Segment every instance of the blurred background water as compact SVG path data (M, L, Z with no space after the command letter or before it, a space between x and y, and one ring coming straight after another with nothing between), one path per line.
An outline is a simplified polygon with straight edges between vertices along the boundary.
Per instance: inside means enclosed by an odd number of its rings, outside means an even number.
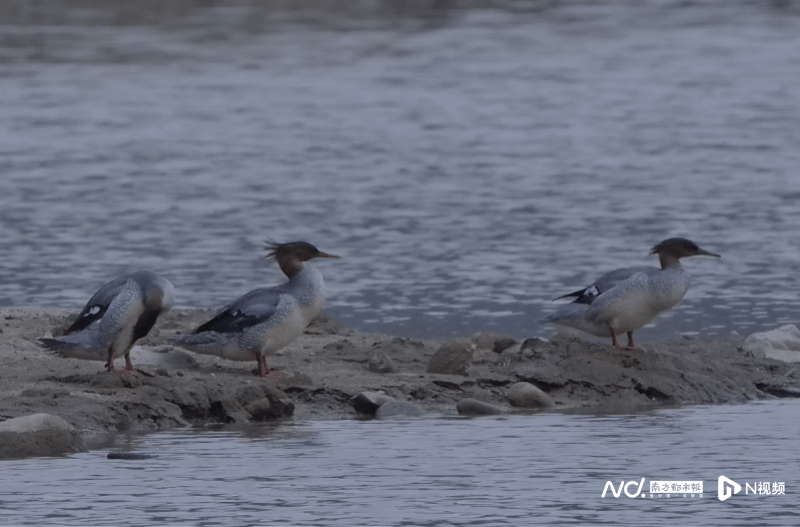
M743 334L796 321L800 167L800 3L788 1L624 2L419 0L415 1L303 2L194 0L118 2L5 0L0 7L0 240L0 306L80 308L99 285L120 274L146 267L172 280L181 306L216 307L253 288L283 281L281 273L263 260L263 240L306 240L344 259L320 263L329 291L327 313L354 327L416 337L446 337L490 329L522 337L541 332L537 320L557 307L550 299L589 285L600 274L616 267L658 263L647 251L664 238L683 235L724 258L687 260L694 285L680 306L643 331L640 342L682 334L723 335L735 330Z

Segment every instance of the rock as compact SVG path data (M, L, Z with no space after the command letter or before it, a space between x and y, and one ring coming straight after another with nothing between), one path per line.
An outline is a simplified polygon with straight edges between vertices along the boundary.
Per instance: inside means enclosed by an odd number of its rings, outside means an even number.
M446 342L434 353L427 367L427 372L431 373L461 375L465 376L473 358L474 346L469 340L463 339L458 339Z
M381 405L394 400L383 392L376 392L366 391L358 394L350 399L349 403L357 412L370 415L374 415Z
M779 328L765 332L755 333L751 335L744 341L743 349L757 358L768 358L778 360L785 362L800 362L800 331L795 325L786 325Z
M426 386L420 386L409 393L414 399L421 400L430 399L434 395L434 391L430 388Z
M502 410L487 403L470 398L466 398L459 401L456 406L457 412L461 415L471 416L490 415L498 415L503 413Z
M525 382L519 382L512 385L506 392L506 396L512 406L527 408L537 408L550 407L554 406L554 402L550 396L532 384Z
M516 344L517 341L512 337L491 332L481 332L473 335L470 339L478 348L491 350L495 353L501 353L508 348Z
M368 364L369 370L376 373L393 373L398 371L398 367L386 353L382 352L378 352L371 355Z
M146 367L153 368L157 368L162 367L170 369L182 369L197 368L198 364L197 360L188 353L178 349L167 346L155 349L149 349L138 346L134 346L131 351L131 357L135 367L140 368Z
M266 398L262 398L251 402L245 406L245 410L250 414L253 420L258 421L265 421L272 418L270 401Z
M286 393L278 389L268 386L261 385L265 395L269 402L270 406L269 413L270 417L274 419L290 417L294 414L295 406L291 399L287 395Z
M375 418L382 420L413 418L425 415L421 408L410 402L391 400L381 405L377 410L375 414Z
M252 402L265 398L265 393L262 387L257 384L250 384L248 385L240 386L236 391L235 398L241 405L245 407Z
M209 414L211 404L208 393L204 386L200 385L190 385L186 386L173 386L165 397L166 400L180 407L182 414L185 419L197 419L206 418Z
M0 423L0 459L14 459L38 456L57 456L72 453L88 451L76 429L61 417L41 413L7 420Z
M382 352L392 357L394 361L405 362L416 362L420 361L422 357L428 356L429 348L423 341L408 338L394 337L389 340L385 339L374 342L371 348L371 353L378 353Z
M541 337L535 337L524 340L520 348L520 356L526 359L539 359L546 358L552 355L555 351L553 344L548 340Z
M211 413L217 417L221 421L227 423L246 423L250 421L251 414L233 397L227 397L217 401L213 401L211 407Z
M158 458L158 455L140 453L124 452L112 452L107 455L107 459L116 460L144 460Z

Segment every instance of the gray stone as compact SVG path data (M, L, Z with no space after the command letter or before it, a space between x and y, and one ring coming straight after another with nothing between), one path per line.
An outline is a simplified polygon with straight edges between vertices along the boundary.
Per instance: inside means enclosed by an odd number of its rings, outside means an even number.
M409 402L392 400L385 403L380 406L375 413L375 417L380 420L401 419L420 417L424 415L424 413L421 408L414 404Z
M371 355L368 364L369 370L376 373L393 373L398 371L398 367L390 357L385 352L378 352Z
M544 392L532 384L525 382L519 382L512 385L506 392L506 396L512 406L526 408L542 408L555 406L552 398Z
M469 340L463 339L457 339L451 341L445 342L434 354L427 367L427 372L431 373L461 375L465 376L467 373L467 368L471 365L474 351L474 345Z
M148 454L143 453L125 452L112 452L107 455L107 459L116 460L144 460L158 458L158 455Z
M0 423L0 459L15 459L39 456L56 456L79 452L86 452L87 449L75 428L61 417L41 413L7 420Z
M201 385L190 385L186 386L174 386L165 396L165 400L174 404L180 407L184 417L188 419L204 418L209 415L211 404L208 393L205 387Z
M539 359L546 358L552 355L555 351L553 344L549 340L539 337L535 337L524 340L520 348L520 355L526 359Z
M216 401L212 401L211 412L219 417L223 422L230 423L246 423L250 421L251 414L233 397L229 397Z
M281 418L290 417L293 415L295 408L294 402L289 397L286 393L276 388L261 385L266 397L269 401L270 405L270 414L272 418Z
M253 420L258 421L264 421L269 420L273 417L271 413L271 406L270 401L266 398L262 398L249 403L245 406L245 410L250 414Z
M364 391L351 398L348 402L357 412L370 415L374 415L381 405L394 400L383 392L378 392Z
M144 348L139 346L134 346L131 351L131 358L135 367L140 368L155 368L162 367L170 369L186 369L197 368L198 364L197 360L190 354L179 349L167 346L159 348L153 349Z
M504 413L501 409L484 402L470 398L466 398L459 401L456 406L457 412L461 415L471 416L492 415L498 415Z
M501 353L506 349L515 345L517 341L512 337L491 332L481 332L473 335L470 339L478 348L490 350L496 353Z
M800 362L800 331L795 325L786 325L770 331L751 334L744 342L743 349L747 352L758 358L768 358L778 360L785 362Z

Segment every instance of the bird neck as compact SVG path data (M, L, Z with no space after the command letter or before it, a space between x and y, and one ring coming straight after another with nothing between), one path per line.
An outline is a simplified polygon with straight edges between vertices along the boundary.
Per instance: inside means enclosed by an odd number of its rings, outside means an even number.
M321 309L321 303L324 299L324 294L325 288L322 275L317 268L312 265L305 265L302 269L295 274L286 285L289 291L294 295L301 306L307 306L318 305Z
M660 265L662 270L665 270L672 267L680 266L680 261L677 257L670 255L661 253L663 254L659 254Z
M278 263L281 270L290 280L301 271L304 269L304 263L296 258L279 258Z

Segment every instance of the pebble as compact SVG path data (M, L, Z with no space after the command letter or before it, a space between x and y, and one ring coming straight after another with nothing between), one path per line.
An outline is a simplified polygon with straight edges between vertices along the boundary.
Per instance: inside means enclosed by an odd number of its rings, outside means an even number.
M466 376L467 372L467 368L471 365L474 352L474 344L468 340L464 339L457 339L443 343L429 361L427 368L427 373L449 374Z
M139 453L127 452L112 452L107 455L107 459L122 460L141 460L157 458L157 455Z
M35 456L57 456L72 453L88 451L76 429L61 417L42 413L38 413L0 422L0 459L12 459Z
M781 327L773 330L751 334L744 342L743 349L757 358L766 358L778 360L785 362L800 362L800 331L795 325L785 325Z
M395 400L382 392L364 391L351 398L349 403L357 412L370 415L374 415L379 408L385 403Z
M255 421L266 421L272 419L270 401L266 398L261 398L245 405L245 409Z
M526 408L538 408L551 407L555 404L552 398L547 394L535 386L527 382L519 382L512 385L506 392L506 396L512 406Z
M492 405L472 398L465 398L458 401L456 408L459 415L473 416L490 415L498 415L503 414L503 410Z
M384 352L378 352L371 355L368 362L369 370L376 373L393 373L398 371L398 368L395 362Z
M492 332L479 332L469 338L476 344L477 348L487 349L499 354L505 350L515 345L518 342L512 337Z

